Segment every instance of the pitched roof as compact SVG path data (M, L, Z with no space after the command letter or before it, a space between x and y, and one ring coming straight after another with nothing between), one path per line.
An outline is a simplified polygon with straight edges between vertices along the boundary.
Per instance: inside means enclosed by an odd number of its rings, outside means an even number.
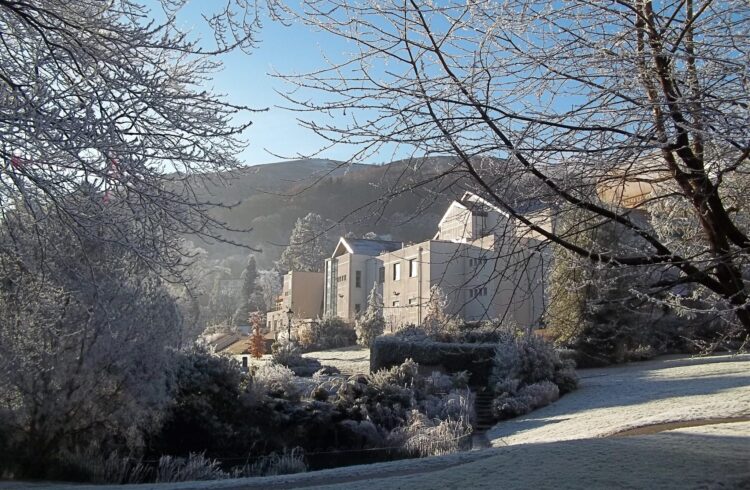
M222 350L222 353L233 355L250 354L252 347L252 342L251 337L247 336L237 340Z
M235 333L228 333L216 338L208 341L208 345L212 347L215 352L220 352L239 340L241 338L239 334Z
M339 242L332 256L335 257L344 253L358 254L360 255L377 256L382 253L394 251L402 248L402 242L381 240L345 238L341 237Z

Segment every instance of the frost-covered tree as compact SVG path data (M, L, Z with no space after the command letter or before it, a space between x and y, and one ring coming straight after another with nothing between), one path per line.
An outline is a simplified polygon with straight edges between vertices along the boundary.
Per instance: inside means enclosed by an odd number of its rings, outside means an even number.
M377 285L374 285L368 297L367 307L363 315L357 319L355 326L357 337L357 343L368 348L378 336L383 334L385 327L385 322L383 314L383 303L377 289Z
M240 302L241 298L237 291L226 282L231 280L226 272L224 275L217 275L214 282L209 298L208 305L208 323L213 326L221 326L224 328L231 328L237 325L234 322L237 306Z
M391 2L348 0L305 1L295 13L306 22L358 46L350 56L330 60L306 74L283 77L293 84L288 98L309 116L305 124L334 144L355 145L361 150L353 158L365 158L379 151L399 151L412 155L451 155L456 158L443 175L461 175L469 186L534 234L585 259L625 271L660 264L666 273L653 281L649 292L656 299L664 290L689 284L706 292L705 312L727 319L723 333L750 336L750 283L747 279L750 231L731 206L732 179L750 171L747 131L750 121L746 47L750 39L750 4L744 0L625 0L613 2L526 0L482 2L460 0ZM565 203L630 231L639 245L625 253L583 248L558 233L548 220L537 220L538 203ZM667 240L632 216L627 206L642 208L661 200L677 200L690 217L692 241ZM597 191L610 187L610 202L618 207L601 206ZM405 182L382 199L419 187L419 183ZM642 186L658 188L644 195L617 190ZM316 117L334 112L342 123L329 125Z
M258 273L255 259L252 254L248 256L246 265L241 275L242 285L239 299L240 303L235 312L233 321L236 326L247 322L251 312L261 309L265 309L265 304L262 298L262 294L257 283L258 277Z
M447 295L439 285L433 285L430 290L430 295L425 306L425 316L421 326L428 335L434 338L440 338L443 334L447 334L455 330L458 326L458 320L455 315L449 313L449 309L450 301Z
M275 309L276 301L282 290L282 280L279 272L275 269L268 270L263 270L258 273L257 284L260 290L261 295L265 311L272 311Z
M588 362L599 363L623 360L627 351L647 346L654 340L653 323L658 320L665 324L664 319L653 315L654 304L643 299L643 291L647 290L650 277L659 270L655 267L641 267L626 274L609 265L596 263L581 257L560 246L555 246L547 293L548 305L545 314L545 322L558 345L575 348L588 357ZM598 221L575 207L567 206L561 212L557 224L557 232L573 243L585 248L621 252L626 250L634 238L612 223Z
M94 228L77 225L85 219L70 191L86 181L99 195L95 204L102 208L117 200L139 210L123 221L112 215L112 221L101 223L111 238L136 251L155 268L173 269L182 264L179 243L162 237L192 236L220 238L227 227L208 211L216 204L197 199L202 177L238 167L235 156L244 146L241 134L250 124L244 115L246 108L229 103L200 86L220 67L214 54L252 45L252 14L231 21L219 11L208 20L217 33L215 45L199 42L182 30L176 16L185 1L149 2L150 8L135 0L97 1L31 0L22 2L0 2L0 30L4 36L0 48L0 200L5 203L20 195L54 203L64 226L75 227L78 235L93 234ZM151 238L153 246L140 248L141 238Z
M290 237L289 244L284 250L279 261L279 267L286 271L322 271L325 259L332 253L332 243L327 234L330 228L319 214L309 213L303 218L298 219Z
M14 209L6 209L0 229L0 404L12 433L15 458L33 474L63 451L97 445L103 450L118 449L125 443L131 449L139 448L143 434L154 427L168 398L167 379L169 368L167 349L180 339L181 319L176 303L148 263L126 246L120 244L107 226L96 224L127 217L129 210L116 207L102 212L97 204L98 196L85 190L76 193L79 215L92 225L91 234L78 235L57 209L27 202Z

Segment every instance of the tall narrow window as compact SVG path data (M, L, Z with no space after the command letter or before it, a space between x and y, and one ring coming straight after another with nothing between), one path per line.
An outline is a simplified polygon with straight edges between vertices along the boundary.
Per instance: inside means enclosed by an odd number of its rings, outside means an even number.
M361 311L361 304L355 304L355 313L359 314Z
M400 262L398 263L393 264L393 280L396 281L400 280L401 272L401 266Z
M360 272L359 270L355 272L355 287L357 288L361 288L361 270Z
M380 267L378 271L378 280L381 284L385 282L385 267Z
M410 259L409 262L409 276L412 277L416 277L417 275L418 266L417 261L416 259Z

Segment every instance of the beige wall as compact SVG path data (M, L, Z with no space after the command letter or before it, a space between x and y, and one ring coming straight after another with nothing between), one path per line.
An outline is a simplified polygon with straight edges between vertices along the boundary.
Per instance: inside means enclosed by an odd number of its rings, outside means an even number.
M377 284L378 276L378 269L382 262L377 258L366 255L346 253L330 259L328 267L332 265L336 268L334 297L335 305L335 316L351 322L367 308L367 301L369 293L373 286Z
M532 252L515 241L515 247L504 251L481 247L471 244L432 240L379 256L386 270L383 288L384 315L391 328L396 329L405 324L420 324L424 318L431 288L438 285L449 300L448 311L467 321L475 321L499 318L511 319L523 327L537 325L544 308L543 262L540 255ZM393 279L393 266L400 263L401 275L399 280ZM410 276L409 271L412 259L416 265L416 277ZM474 242L479 244L494 243L491 238ZM531 242L522 245L535 245Z
M383 285L383 293L384 317L389 325L398 326L411 323L418 324L423 316L426 300L429 293L430 280L429 246L432 241L428 241L420 244L409 246L393 252L382 254L379 257L385 269L385 281ZM394 279L394 268L397 264L400 268L398 280ZM412 262L416 275L410 275L410 266Z
M268 313L266 324L269 329L274 332L281 331L286 331L288 319L286 313L289 308L294 312L294 319L305 320L319 318L322 314L323 290L323 282L324 276L322 272L311 272L293 271L283 276L283 286L281 295L282 301L279 309Z
M509 222L506 216L484 202L476 196L467 193L464 197L464 203L479 202L482 208L482 212L474 213L461 203L455 202L451 204L438 225L438 231L435 240L458 242L470 242L492 234L503 234L507 232L506 228Z
M308 272L294 271L287 274L284 278L285 286L283 292L285 304L285 308L291 308L294 313L295 317L302 319L313 319L322 316L323 286L323 282L324 276L322 272ZM289 284L289 288L287 291L287 279Z

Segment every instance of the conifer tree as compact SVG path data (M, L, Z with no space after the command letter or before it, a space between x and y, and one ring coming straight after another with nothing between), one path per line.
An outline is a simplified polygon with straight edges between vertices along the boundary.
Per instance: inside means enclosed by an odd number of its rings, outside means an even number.
M323 218L319 214L309 213L303 218L298 219L289 240L289 244L282 254L278 264L284 271L311 271L318 272L323 270L325 260L331 253L332 244L327 235L328 228Z
M385 327L385 321L383 315L383 307L382 300L377 290L377 285L374 285L369 294L367 308L363 315L357 321L355 326L357 337L357 343L368 348L378 336L383 334Z

